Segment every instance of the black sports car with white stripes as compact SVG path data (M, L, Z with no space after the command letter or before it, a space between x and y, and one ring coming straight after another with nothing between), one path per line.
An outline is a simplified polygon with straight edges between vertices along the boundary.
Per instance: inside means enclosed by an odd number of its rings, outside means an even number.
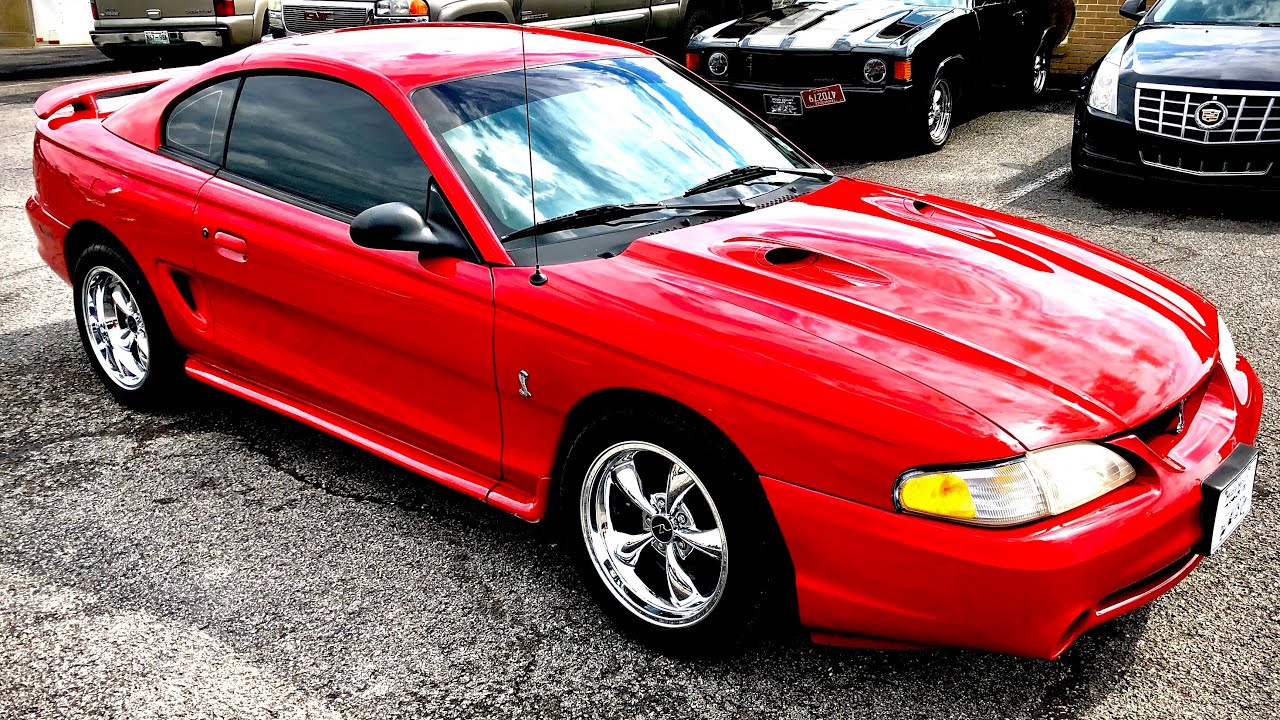
M1038 97L1047 83L1051 53L1069 31L1075 19L1075 0L802 0L710 28L690 40L685 65L775 124L792 124L849 113L879 119L906 132L912 143L925 150L941 148L949 138L956 108L970 90L983 85L1000 85L1023 96Z
M1071 158L1077 182L1083 184L1108 175L1187 182L1199 185L1243 186L1280 191L1280 0L1159 0L1148 10L1144 0L1128 0L1120 13L1141 22L1118 42L1085 76L1077 105Z

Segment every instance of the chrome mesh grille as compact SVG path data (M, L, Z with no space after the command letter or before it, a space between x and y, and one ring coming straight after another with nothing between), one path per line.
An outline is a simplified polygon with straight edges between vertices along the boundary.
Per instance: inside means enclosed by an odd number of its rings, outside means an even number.
M1139 84L1136 97L1135 124L1139 131L1202 144L1232 144L1280 142L1280 92L1261 92L1209 89ZM1227 109L1222 126L1215 129L1205 129L1197 123L1196 119L1200 106L1213 101L1220 103Z
M293 33L307 33L367 25L370 21L369 10L361 8L330 6L296 6L285 4L283 8L283 16L286 30Z

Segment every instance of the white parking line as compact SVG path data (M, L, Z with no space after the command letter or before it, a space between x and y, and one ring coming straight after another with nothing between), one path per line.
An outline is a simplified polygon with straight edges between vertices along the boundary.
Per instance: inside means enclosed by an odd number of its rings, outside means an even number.
M1016 201L1026 195L1032 193L1066 175L1072 170L1069 164L1053 170L1037 179L1031 182L1021 186L991 202L983 203L985 207L992 209L1002 208Z

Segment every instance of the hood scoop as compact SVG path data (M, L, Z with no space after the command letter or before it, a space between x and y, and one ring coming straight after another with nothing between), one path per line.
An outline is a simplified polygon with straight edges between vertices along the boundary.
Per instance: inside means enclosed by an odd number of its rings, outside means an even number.
M819 241L808 247L795 243L785 243L764 237L737 237L710 248L712 252L742 267L796 283L831 289L858 287L885 286L892 283L888 277L867 266L824 252Z

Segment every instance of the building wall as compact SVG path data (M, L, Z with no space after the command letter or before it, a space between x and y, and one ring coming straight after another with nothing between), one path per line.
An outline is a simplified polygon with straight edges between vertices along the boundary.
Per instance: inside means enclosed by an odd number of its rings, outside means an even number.
M37 44L48 44L79 45L91 43L90 32L93 28L92 12L88 0L31 0L34 20L34 31ZM0 0L1 3L13 0Z
M0 47L17 47L21 48L32 47L34 43L34 35L33 18L29 0L0 0Z
M1052 69L1056 73L1078 75L1083 73L1109 50L1120 37L1134 27L1134 21L1122 18L1118 12L1123 0L1076 0L1077 13L1074 25L1066 40L1056 49Z

